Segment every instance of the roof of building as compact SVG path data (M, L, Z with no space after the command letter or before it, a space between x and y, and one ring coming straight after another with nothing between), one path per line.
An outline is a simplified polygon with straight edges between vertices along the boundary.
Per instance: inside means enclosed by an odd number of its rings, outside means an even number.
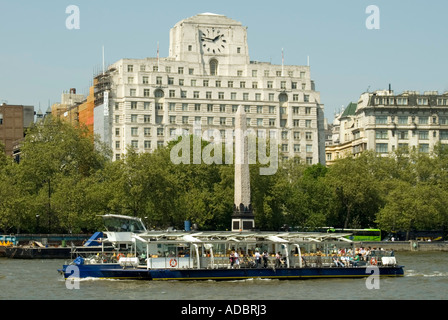
M184 19L185 20L180 21L175 25L178 25L184 23L204 24L219 25L242 25L241 22L232 19L220 14L218 14L206 12L207 13L202 13L192 17Z
M357 104L352 102L350 102L347 107L344 111L341 116L341 118L344 117L348 116L355 115L357 107Z

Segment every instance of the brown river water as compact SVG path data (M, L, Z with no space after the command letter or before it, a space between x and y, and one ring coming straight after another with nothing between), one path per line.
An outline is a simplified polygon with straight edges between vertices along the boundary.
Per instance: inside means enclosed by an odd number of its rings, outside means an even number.
M269 280L249 280L217 282L213 281L166 281L168 282L117 280L81 280L77 289L68 289L65 281L57 271L64 264L64 260L25 260L0 258L0 300L247 300L256 301L271 300L448 300L448 252L396 252L396 257L399 264L405 266L405 276L398 278L380 278L379 288L368 288L366 279Z

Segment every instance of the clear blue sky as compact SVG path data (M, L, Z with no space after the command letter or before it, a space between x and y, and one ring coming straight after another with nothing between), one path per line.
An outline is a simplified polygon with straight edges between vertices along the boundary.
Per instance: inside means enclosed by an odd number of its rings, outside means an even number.
M310 56L311 73L326 109L325 117L332 121L334 112L351 101L356 101L362 92L388 88L389 82L397 93L406 90L424 91L429 90L448 91L448 1L444 0L356 0L300 1L296 0L272 1L258 0L194 1L190 0L146 1L85 0L20 1L0 0L0 102L31 105L46 111L49 105L60 101L61 93L73 87L80 93L87 93L95 71L100 70L102 63L102 46L105 46L107 65L123 58L136 58L155 57L159 41L161 58L167 56L169 47L169 29L181 20L205 12L222 14L241 22L248 27L249 52L252 60L281 64L281 51L284 47L285 64L305 65ZM65 21L69 15L65 12L68 5L77 5L80 11L80 30L67 30ZM368 30L364 24L369 16L365 9L370 5L376 5L380 11L380 30Z

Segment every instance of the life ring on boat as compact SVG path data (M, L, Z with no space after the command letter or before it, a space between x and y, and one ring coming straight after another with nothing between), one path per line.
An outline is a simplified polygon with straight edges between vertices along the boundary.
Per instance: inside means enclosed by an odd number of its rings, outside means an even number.
M177 260L175 259L171 259L169 263L171 267L176 267L177 265Z
M377 265L377 260L375 258L371 258L370 260L370 264L373 265Z
M124 256L124 254L120 254L122 253L118 254L116 258L117 260L118 262L122 256L123 258Z

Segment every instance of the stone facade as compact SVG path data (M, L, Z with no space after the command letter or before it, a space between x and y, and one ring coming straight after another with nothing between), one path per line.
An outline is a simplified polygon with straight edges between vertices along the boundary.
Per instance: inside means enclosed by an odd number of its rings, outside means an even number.
M422 93L414 91L406 91L400 94L396 94L391 90L384 90L371 93L363 93L357 103L351 103L346 110L337 117L337 127L338 142L326 147L327 159L329 164L337 158L349 155L355 156L366 150L372 150L384 155L401 147L407 147L425 153L431 152L437 143L448 144L448 92L440 94L436 91L430 91Z
M10 156L13 156L15 151L15 146L24 138L26 129L34 123L34 106L12 105L8 105L4 103L0 107L0 140L5 147L5 153Z
M246 111L248 128L257 130L259 136L276 135L284 158L298 157L310 164L325 163L324 108L320 101L320 94L315 90L308 66L274 65L270 63L250 61L247 39L247 29L241 23L221 15L205 13L180 21L171 30L169 56L164 58L122 59L111 65L105 73L97 76L94 129L112 147L115 159L120 158L130 145L140 152L149 152L182 134L199 134L206 140L210 139L212 130L218 130L223 137L226 130L234 128L236 111L241 104ZM195 124L201 127L194 129Z

